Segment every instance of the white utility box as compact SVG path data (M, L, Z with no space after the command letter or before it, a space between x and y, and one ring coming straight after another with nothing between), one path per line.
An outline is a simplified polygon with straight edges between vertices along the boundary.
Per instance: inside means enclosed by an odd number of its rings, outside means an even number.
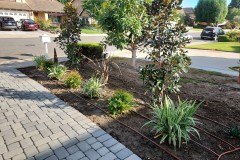
M44 34L40 36L40 40L43 44L44 42L45 50L45 55L48 60L49 57L48 52L48 48L47 44L51 42L51 40L50 36L46 35L48 34Z
M51 41L50 36L46 35L48 34L44 34L40 36L40 39L42 43L50 43Z

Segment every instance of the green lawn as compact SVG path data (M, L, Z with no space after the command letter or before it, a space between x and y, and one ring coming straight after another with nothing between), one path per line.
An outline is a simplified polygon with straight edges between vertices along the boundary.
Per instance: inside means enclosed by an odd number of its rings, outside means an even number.
M103 33L100 29L90 28L81 28L81 33L88 34L103 34Z
M200 28L193 28L190 30L198 31L202 31L204 29Z
M190 45L185 48L194 49L199 49L210 50L214 50L228 52L233 52L240 53L240 43L238 42L216 42L212 43L197 45Z

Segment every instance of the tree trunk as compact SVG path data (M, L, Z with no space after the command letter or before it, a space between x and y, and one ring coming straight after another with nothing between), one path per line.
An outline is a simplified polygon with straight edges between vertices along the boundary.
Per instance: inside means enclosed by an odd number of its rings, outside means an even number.
M238 82L240 85L240 72L239 70Z
M132 58L131 63L132 67L136 68L136 59L137 49L135 48L133 49L132 50Z

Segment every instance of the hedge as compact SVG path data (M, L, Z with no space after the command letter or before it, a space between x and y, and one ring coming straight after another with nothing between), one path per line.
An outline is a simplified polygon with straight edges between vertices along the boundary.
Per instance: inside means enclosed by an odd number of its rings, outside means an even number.
M228 36L224 35L219 35L218 38L218 42L231 42L231 40Z
M89 58L94 59L101 59L103 56L103 47L100 43L86 42L83 43L83 42L79 43L77 45L82 52L82 54Z

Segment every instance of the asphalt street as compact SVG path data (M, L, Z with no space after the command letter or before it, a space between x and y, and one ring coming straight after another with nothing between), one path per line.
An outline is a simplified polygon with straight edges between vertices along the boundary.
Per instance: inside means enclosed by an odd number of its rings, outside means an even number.
M39 35L46 33L41 31L36 32L6 31L0 31L0 64L13 64L24 61L33 60L34 56L41 55L45 54L45 50L44 45L40 42ZM240 54L238 53L223 52L206 50L197 50L191 49L188 54L192 60L192 65L191 67L220 72L232 75L237 75L237 73L229 70L228 66L236 66L240 58ZM48 44L49 51L49 55L52 59L54 48L57 48L58 57L66 57L66 56L53 40L57 35L53 35L48 33L51 37L52 42ZM200 40L200 31L191 31L187 34L193 35L193 40L190 45L193 44L197 44L210 43L215 42L210 40ZM104 37L104 35L84 35L84 33L81 37L82 42L100 42ZM110 45L106 50L116 56L131 57L131 53L125 50L121 52L114 47ZM142 53L138 53L136 57L142 59L146 57L146 54Z

